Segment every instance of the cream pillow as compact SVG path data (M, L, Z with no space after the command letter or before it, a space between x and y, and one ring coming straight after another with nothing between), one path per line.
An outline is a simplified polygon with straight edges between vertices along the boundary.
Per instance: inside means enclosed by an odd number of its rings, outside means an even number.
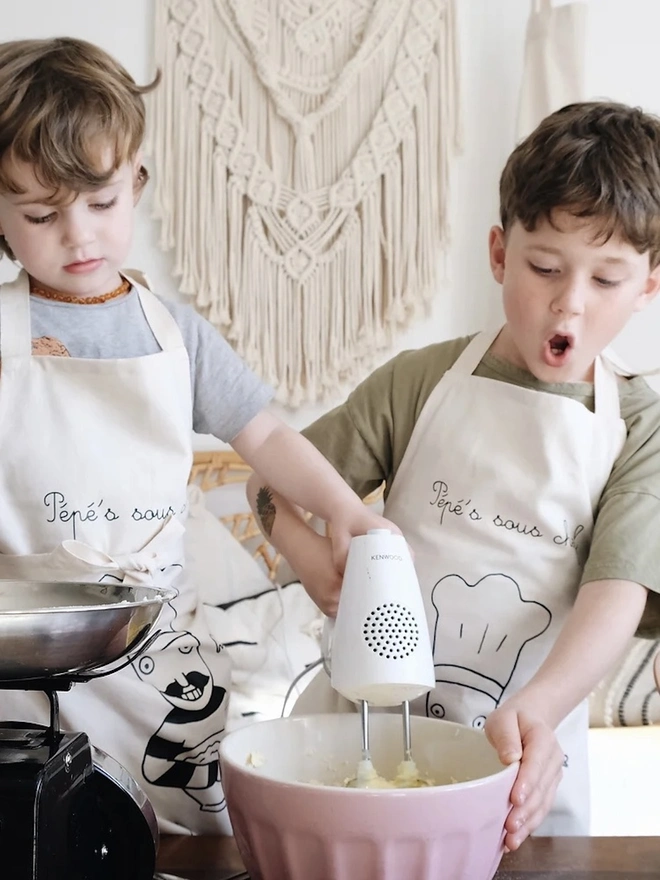
M206 508L204 494L198 486L188 486L189 517L186 525L185 546L187 572L198 586L201 601L215 605L223 604L273 588L272 584L265 570L218 519Z
M216 643L224 646L232 662L232 682L227 730L255 720L278 717L284 708L284 698L294 678L320 657L320 632L323 616L298 581L282 588L271 582L265 570L206 507L204 494L196 485L188 488L189 514L185 539L188 576L197 587L211 634Z
M210 629L217 641L225 645L232 660L232 691L230 696L228 729L254 721L279 717L285 709L285 698L295 678L313 665L320 657L320 634L323 616L299 582L282 587L273 587L264 593L237 601L227 608L206 607L206 613ZM286 709L290 707L308 683L305 676L299 686L294 689Z

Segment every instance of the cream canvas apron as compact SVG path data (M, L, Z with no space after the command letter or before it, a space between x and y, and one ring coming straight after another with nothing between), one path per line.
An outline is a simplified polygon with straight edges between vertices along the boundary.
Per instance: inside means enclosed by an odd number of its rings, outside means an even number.
M524 61L519 100L517 123L517 139L522 139L529 135L544 117L566 105L585 99L585 65L587 38L587 0L575 2L564 0L532 0L525 40Z
M415 563L424 597L434 653L436 688L412 708L415 712L482 728L489 713L522 687L543 663L576 598L582 568L587 554L596 506L625 440L625 425L620 416L616 377L607 364L599 359L595 369L595 413L574 400L472 375L500 332L478 334L432 392L418 420L385 506L385 515L399 526L415 552ZM564 774L553 810L536 834L589 834L587 739L588 715L586 702L569 715L556 731L564 753ZM296 713L346 706L330 690L327 676L322 672L297 702Z
M183 537L186 512L186 489L192 458L192 408L189 360L178 326L168 311L148 289L131 277L148 323L162 350L153 355L122 359L85 359L31 355L30 300L27 276L23 271L15 282L0 287L0 510L0 579L141 583L175 587L179 594L160 614L157 639L131 665L109 677L78 685L60 697L62 728L87 732L92 742L121 762L148 794L164 832L231 833L216 760L227 711L230 670L228 656L211 638L197 594L183 573ZM44 694L0 691L0 719L48 722L47 702Z

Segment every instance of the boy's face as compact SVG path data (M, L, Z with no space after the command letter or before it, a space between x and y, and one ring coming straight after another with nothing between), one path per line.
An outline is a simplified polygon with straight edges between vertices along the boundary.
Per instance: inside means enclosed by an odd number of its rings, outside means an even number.
M124 163L113 175L109 183L99 190L80 192L63 204L48 203L51 192L40 184L31 165L15 162L10 169L12 178L24 192L19 195L0 192L0 229L16 258L36 281L48 288L81 297L101 295L110 291L120 283L118 271L125 263L132 239L135 196L134 186L139 162L138 156L134 161Z
M632 245L614 236L607 243L597 238L598 224L588 218L577 218L564 210L553 213L553 226L546 220L540 221L534 231L528 233L517 220L506 234L498 226L491 229L489 243L491 267L494 277L503 287L503 304L507 323L492 349L492 353L529 371L542 382L562 382L592 381L594 361L624 327L633 312L641 310L656 294L660 285L660 267L651 271L648 254L639 254Z

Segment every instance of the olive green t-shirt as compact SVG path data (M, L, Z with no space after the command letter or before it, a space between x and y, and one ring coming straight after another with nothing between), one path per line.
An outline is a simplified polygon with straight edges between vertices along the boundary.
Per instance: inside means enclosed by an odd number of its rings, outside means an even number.
M606 579L622 579L642 584L650 591L645 613L638 634L655 637L660 633L660 398L641 377L619 380L620 407L627 431L626 443L613 468L598 505L589 553L580 583ZM325 456L359 495L364 497L385 482L385 495L389 492L419 416L431 393L446 371L451 368L473 337L464 337L400 354L378 369L356 388L344 403L323 416L302 432ZM506 382L530 389L570 397L594 411L594 389L591 383L552 384L541 382L525 370L486 354L474 374L480 377Z

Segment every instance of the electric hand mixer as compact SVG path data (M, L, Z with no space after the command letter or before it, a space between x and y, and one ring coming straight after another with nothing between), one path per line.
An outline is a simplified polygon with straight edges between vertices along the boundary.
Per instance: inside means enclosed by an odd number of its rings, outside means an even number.
M418 776L411 754L410 701L423 695L435 686L435 672L424 605L412 558L404 537L385 529L376 529L352 539L349 549L336 621L327 620L324 632L324 658L333 688L349 700L360 704L362 725L362 756L355 783L361 788L376 776L369 757L369 706L386 707L403 705L404 760L403 772L412 778Z

